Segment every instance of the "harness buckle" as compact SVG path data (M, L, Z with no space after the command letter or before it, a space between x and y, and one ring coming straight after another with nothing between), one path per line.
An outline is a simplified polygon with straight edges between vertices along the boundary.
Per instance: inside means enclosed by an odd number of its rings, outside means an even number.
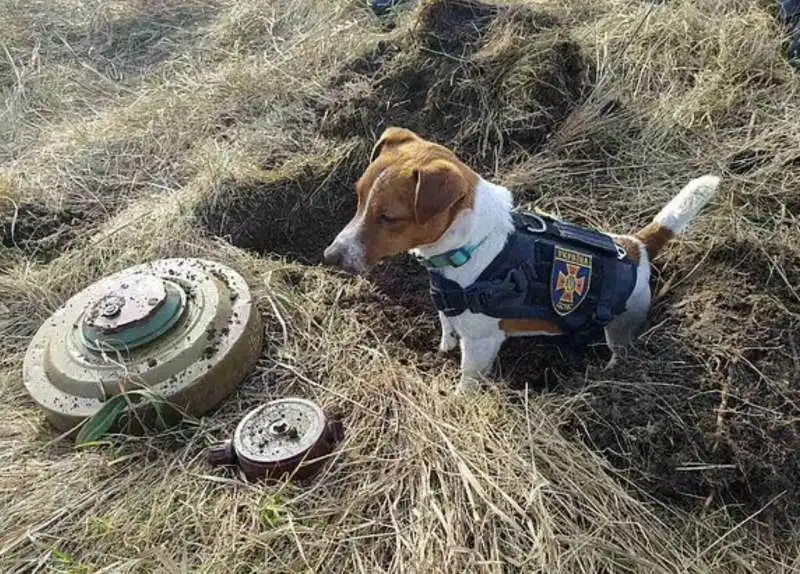
M526 217L534 220L538 225L538 227L534 227L530 225L526 224L525 227L526 230L532 233L544 233L547 229L547 225L543 219L539 215L532 213L527 213Z
M453 303L448 296L452 294L445 291L437 290L431 290L430 295L436 309L448 316L455 314L459 314L464 310L457 306L453 306Z
M616 243L615 244L615 245L617 253L617 257L620 261L625 259L628 255L628 251L623 246Z

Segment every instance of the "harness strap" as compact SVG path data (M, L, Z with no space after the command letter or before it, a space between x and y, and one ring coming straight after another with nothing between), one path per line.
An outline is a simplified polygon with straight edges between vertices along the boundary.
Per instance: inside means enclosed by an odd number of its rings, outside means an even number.
M615 285L631 285L631 292L635 284L636 267L632 265L615 265L613 259L605 258L600 278L601 288L595 311L595 319L600 325L604 326L611 322L615 316L625 311L625 298L617 301L615 306L614 289Z
M542 286L537 283L532 283L526 275L526 268L521 267L510 270L504 279L499 280L477 281L465 289L455 282L447 279L437 273L431 273L431 283L430 294L436 308L447 316L456 316L467 310L480 314L483 310L501 305L506 306L525 305L525 299L537 291L543 291Z

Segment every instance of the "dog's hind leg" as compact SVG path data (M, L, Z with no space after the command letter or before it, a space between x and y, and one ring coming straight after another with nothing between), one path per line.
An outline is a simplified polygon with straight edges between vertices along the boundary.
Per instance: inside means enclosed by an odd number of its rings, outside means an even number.
M651 294L649 285L650 273L650 268L646 250L640 243L639 260L636 283L632 292L626 302L626 310L605 327L605 338L612 355L605 368L611 370L619 361L620 356L624 356L635 337L646 321L651 301Z
M605 329L605 336L607 344L612 354L611 358L605 366L606 370L613 368L618 364L620 357L625 357L630 346L636 335L647 319L647 307L642 310L632 311L627 311L616 318Z

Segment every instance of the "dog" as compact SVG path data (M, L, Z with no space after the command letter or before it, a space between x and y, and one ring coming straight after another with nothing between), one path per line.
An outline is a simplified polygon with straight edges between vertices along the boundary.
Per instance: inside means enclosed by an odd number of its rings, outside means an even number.
M603 333L612 356L606 367L613 367L645 322L651 302L650 262L676 234L680 234L715 195L720 179L710 174L692 180L644 227L632 235L617 235L579 227L541 213L520 214L513 212L511 191L484 179L458 159L455 153L404 128L390 127L380 136L371 153L369 165L356 183L358 200L356 214L324 251L324 262L361 275L380 260L409 251L430 270L431 294L441 322L440 352L448 352L460 345L461 377L457 390L462 393L476 390L493 365L502 344L510 337L523 336L565 337L573 341L593 332Z

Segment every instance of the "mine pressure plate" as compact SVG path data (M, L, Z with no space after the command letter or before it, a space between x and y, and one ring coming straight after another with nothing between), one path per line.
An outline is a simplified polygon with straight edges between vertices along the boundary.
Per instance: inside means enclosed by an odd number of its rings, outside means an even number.
M44 323L34 337L26 354L23 371L24 383L31 396L42 407L53 426L65 431L96 413L110 397L135 389L146 389L163 398L178 411L199 415L209 410L231 393L253 367L260 353L263 331L260 318L244 279L231 269L214 262L197 259L164 259L129 268L92 284L69 300Z
M248 412L239 423L232 439L210 447L208 451L208 461L213 465L239 466L249 481L267 477L276 479L288 474L297 481L307 478L318 472L325 459L344 438L344 428L336 416L328 415L311 401L298 398L286 398L267 403Z

